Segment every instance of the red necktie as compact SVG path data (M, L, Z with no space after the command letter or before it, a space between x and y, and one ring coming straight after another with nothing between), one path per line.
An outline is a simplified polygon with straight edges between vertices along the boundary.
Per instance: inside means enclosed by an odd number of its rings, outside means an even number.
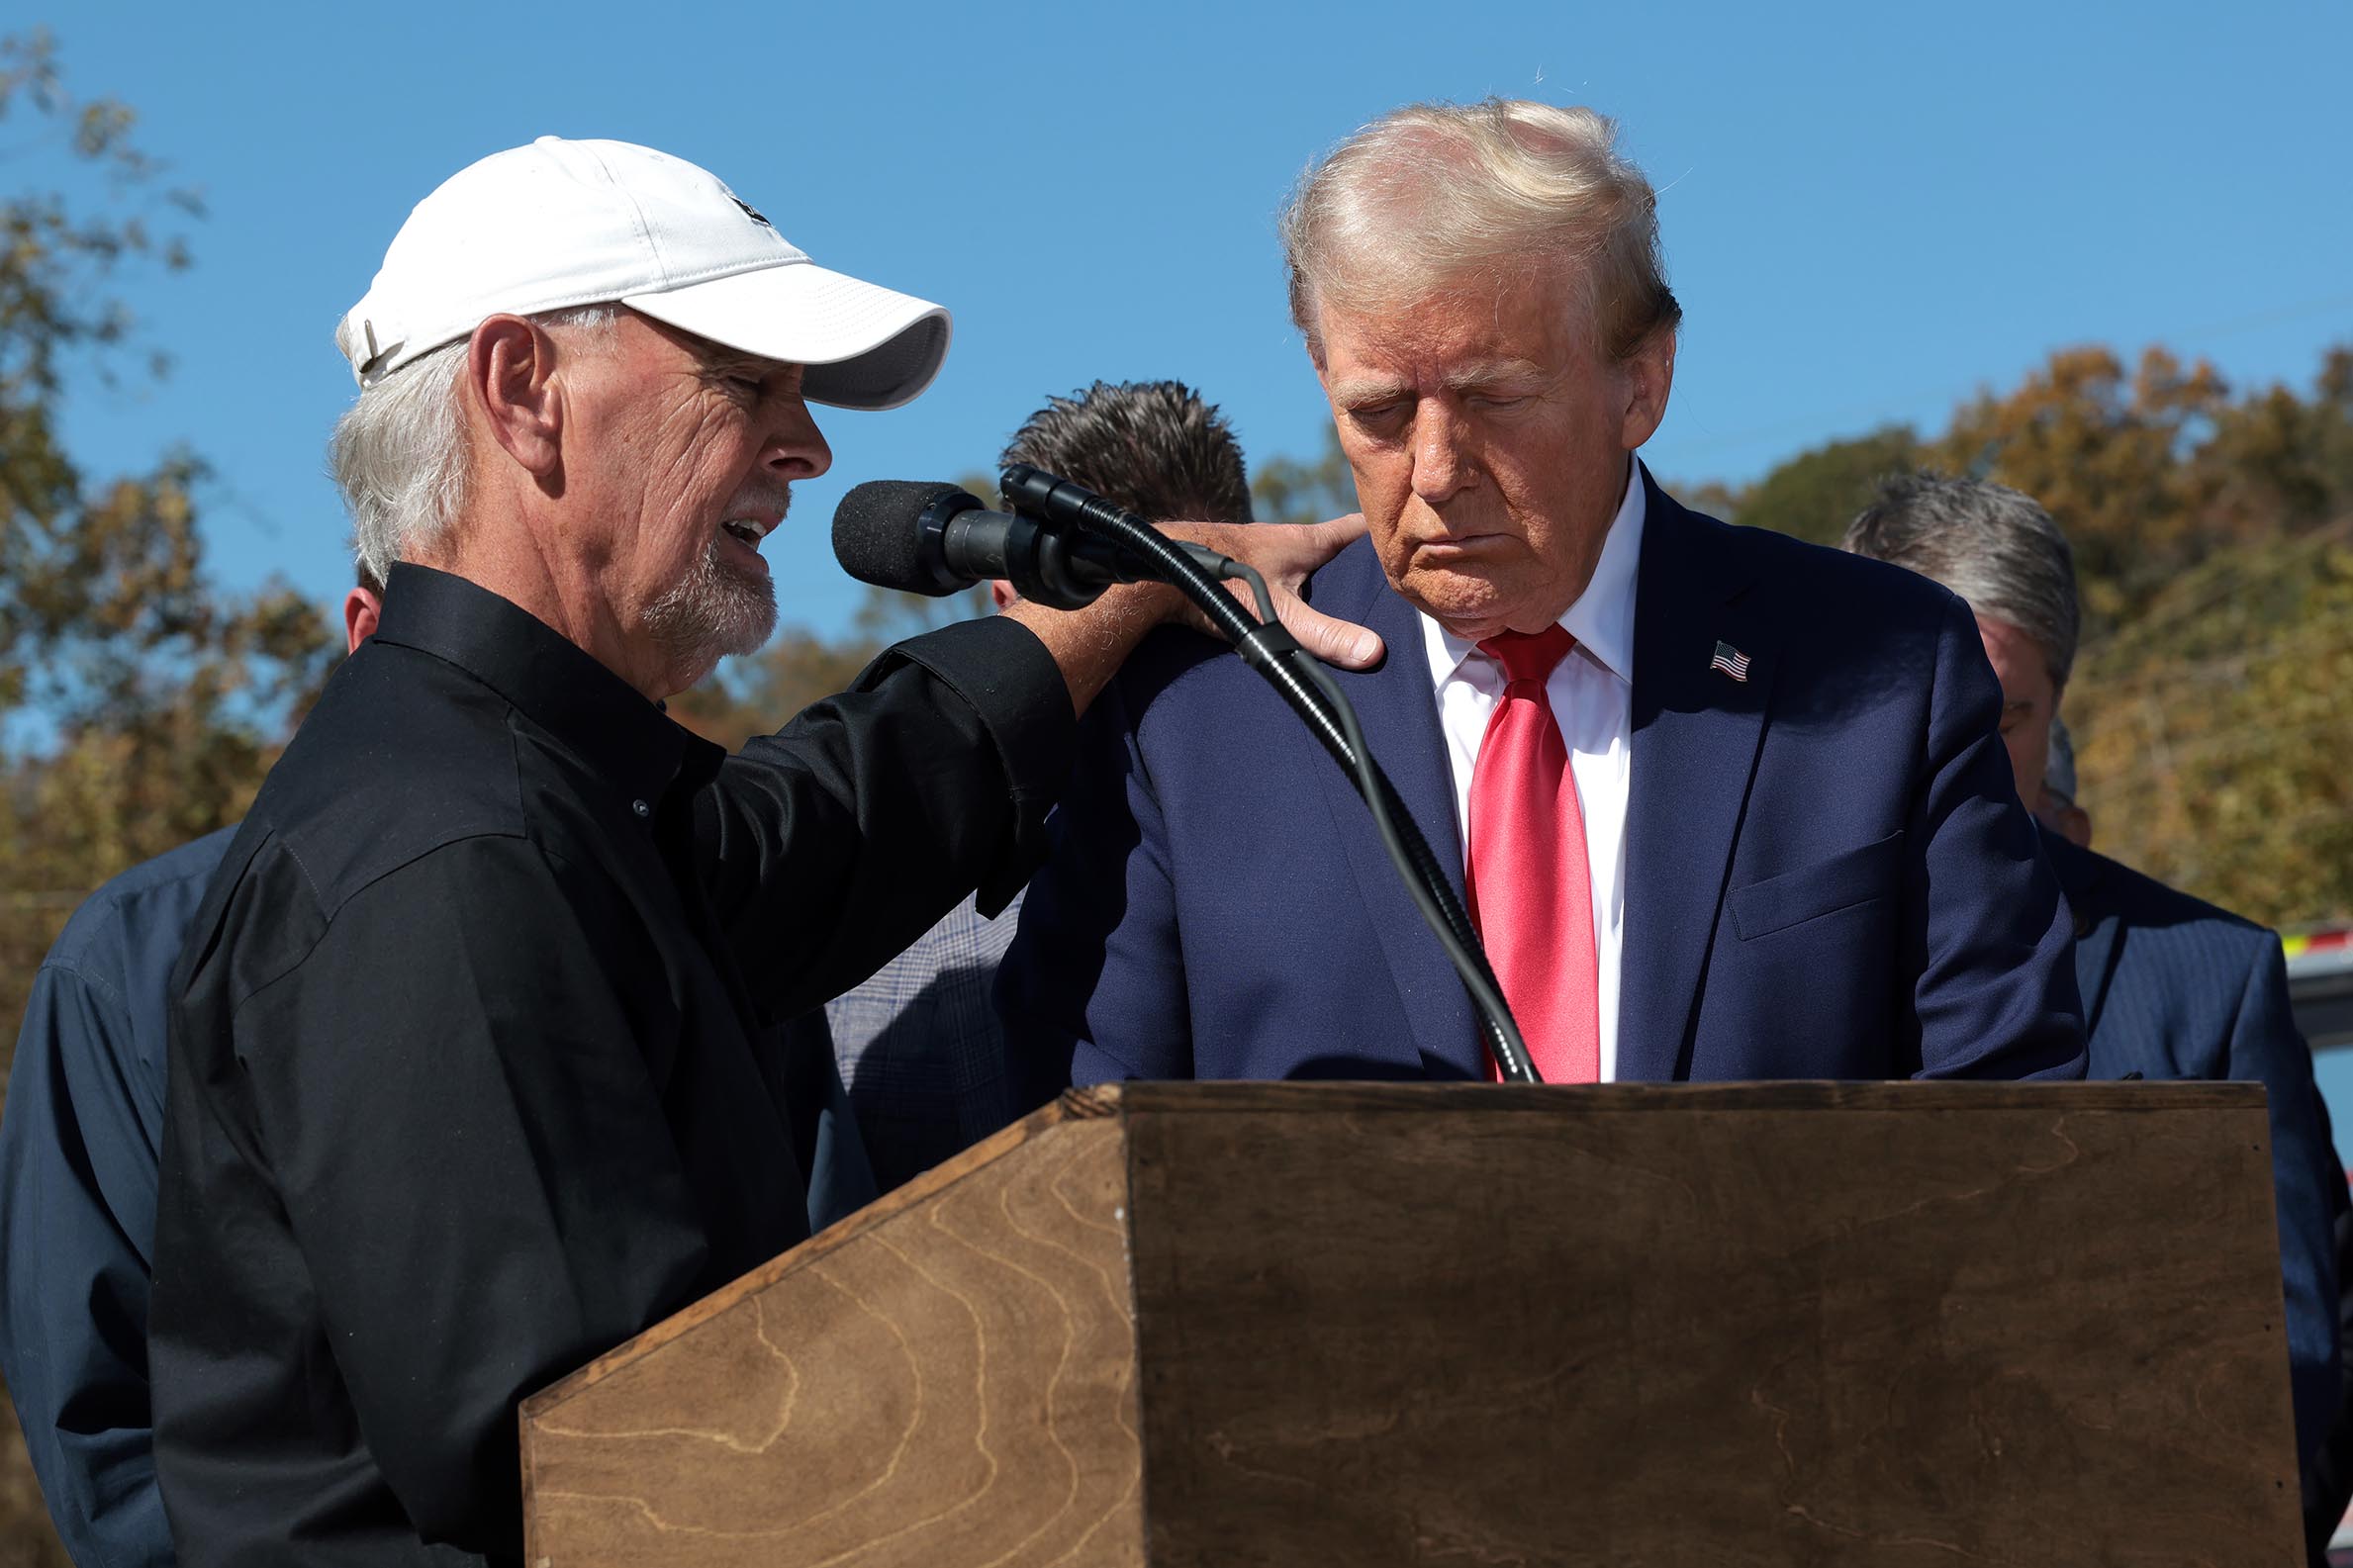
M1477 645L1501 666L1507 676L1475 760L1468 808L1470 913L1539 1072L1547 1082L1592 1083L1599 1080L1598 970L1586 836L1567 750L1547 693L1548 676L1575 644L1569 633L1556 624L1536 635L1504 632Z

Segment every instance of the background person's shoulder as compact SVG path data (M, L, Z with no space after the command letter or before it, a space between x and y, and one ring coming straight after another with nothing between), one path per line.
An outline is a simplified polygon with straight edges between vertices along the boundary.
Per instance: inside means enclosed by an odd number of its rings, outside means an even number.
M2137 930L2174 932L2178 938L2217 951L2245 952L2251 958L2279 946L2279 934L2260 924L2163 882L2114 859L2047 833L2042 845L2077 915L2091 921L2117 916Z
M94 890L72 913L44 964L77 969L100 965L113 969L141 933L178 932L191 921L238 829L233 824L125 871Z

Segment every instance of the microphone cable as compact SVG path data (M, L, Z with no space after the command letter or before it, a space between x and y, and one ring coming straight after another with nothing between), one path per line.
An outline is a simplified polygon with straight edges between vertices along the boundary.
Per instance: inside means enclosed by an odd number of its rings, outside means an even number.
M1009 507L1051 518L1061 513L1155 567L1152 575L1174 586L1204 612L1306 724L1345 773L1371 812L1383 846L1423 918L1446 952L1479 1014L1483 1042L1504 1082L1542 1082L1473 926L1421 832L1367 747L1353 706L1333 680L1281 625L1262 575L1244 563L1172 540L1137 515L1080 486L1026 465L1011 465L1000 476L1000 490ZM1248 583L1262 618L1254 623L1216 580L1219 576Z

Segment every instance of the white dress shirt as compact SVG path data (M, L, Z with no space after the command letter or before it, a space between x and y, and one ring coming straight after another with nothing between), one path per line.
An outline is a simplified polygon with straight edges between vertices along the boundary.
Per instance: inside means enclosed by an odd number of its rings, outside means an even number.
M1625 835L1631 772L1631 706L1637 573L1645 515L1645 487L1630 463L1630 479L1588 587L1558 620L1575 640L1575 648L1553 669L1546 691L1567 749L1586 836L1596 941L1600 1082L1615 1082L1625 888ZM1476 757L1505 679L1499 665L1472 643L1457 638L1424 613L1425 645L1454 783L1457 823L1467 860L1469 798Z

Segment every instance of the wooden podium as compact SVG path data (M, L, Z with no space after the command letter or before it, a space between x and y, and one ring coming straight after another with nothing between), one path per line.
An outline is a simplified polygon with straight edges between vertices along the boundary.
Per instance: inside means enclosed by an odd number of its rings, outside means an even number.
M2303 1560L2263 1091L2237 1084L1604 1086L1160 1084L1077 1092L531 1398L521 1412L528 1562L535 1568L675 1564L794 1568L1323 1565L2219 1565L2289 1568Z

